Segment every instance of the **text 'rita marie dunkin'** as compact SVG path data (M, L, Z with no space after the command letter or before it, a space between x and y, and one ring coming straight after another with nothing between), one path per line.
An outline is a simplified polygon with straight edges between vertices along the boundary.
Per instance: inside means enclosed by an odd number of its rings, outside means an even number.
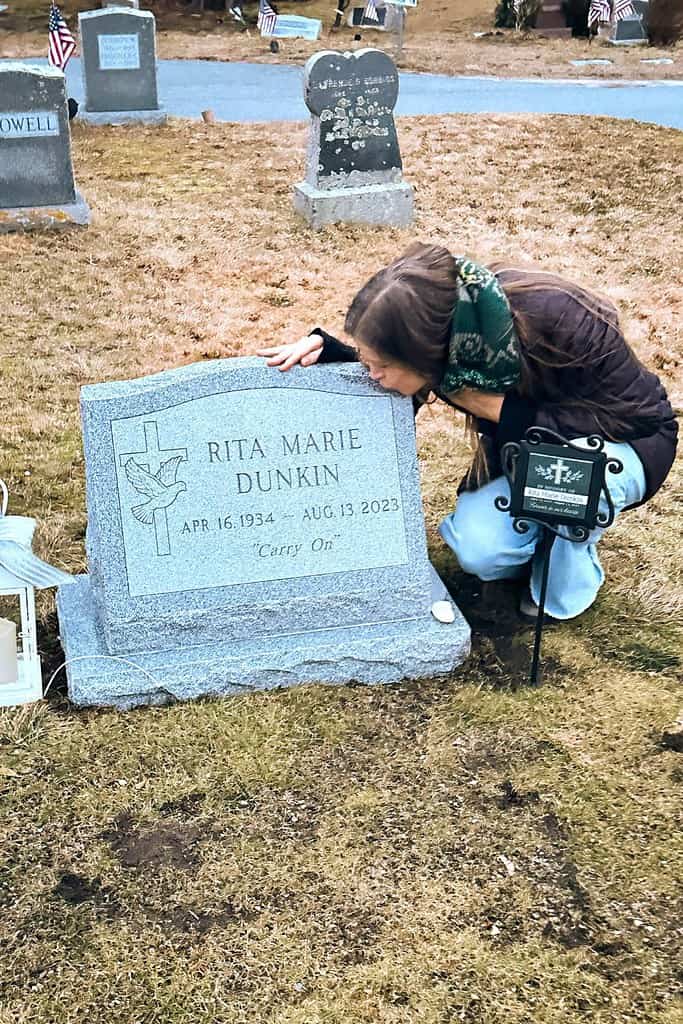
M234 473L235 490L240 494L340 485L340 464L330 456L362 449L358 428L351 428L327 430L306 433L282 434L274 440L260 437L224 439L207 442L207 456L210 464L225 466L239 464L241 468ZM326 457L323 461L290 464L283 467L264 467L261 460L303 458L310 460L321 455ZM252 462L256 465L246 468L245 464Z

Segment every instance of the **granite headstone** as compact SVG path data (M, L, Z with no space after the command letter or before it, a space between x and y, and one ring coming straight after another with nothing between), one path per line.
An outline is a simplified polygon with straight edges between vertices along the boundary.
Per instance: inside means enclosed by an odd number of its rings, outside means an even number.
M377 49L363 49L354 53L322 52L311 57L304 68L304 97L312 117L305 181L295 185L294 206L315 228L337 221L400 225L411 223L413 214L413 189L403 180L401 159L393 112L398 97L399 81L396 66L388 55Z
M632 0L632 13L624 15L613 23L608 40L612 45L643 45L648 43L647 22L648 5L638 0Z
M374 385L359 363L277 372L255 358L241 358L197 364L138 380L86 386L81 395L88 512L87 548L89 573L59 592L58 607L72 701L78 704L135 704L307 682L381 682L446 673L462 660L469 649L469 629L455 607L453 623L436 622L430 611L433 601L450 599L428 561L420 496L411 401Z
M64 74L56 68L31 66L27 64L8 62L0 65L0 232L50 227L63 227L88 224L90 220L89 208L74 185L69 123Z
M78 115L86 122L96 124L116 124L134 122L157 124L166 121L166 115L159 105L158 97L154 14L148 11L108 8L79 14L85 102Z
M140 8L139 0L105 0L102 4L102 8L111 8L116 7L138 9Z

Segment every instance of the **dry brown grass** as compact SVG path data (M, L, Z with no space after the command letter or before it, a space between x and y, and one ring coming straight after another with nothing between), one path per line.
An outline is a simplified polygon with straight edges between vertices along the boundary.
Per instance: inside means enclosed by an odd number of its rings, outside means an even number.
M621 79L683 79L683 44L668 48L612 47L597 41L590 45L587 39L554 40L520 35L511 30L475 40L474 31L493 31L494 0L471 0L465 3L448 0L421 0L417 10L409 12L404 51L398 60L401 69L457 75L493 75L505 77L536 77L573 78L586 76ZM254 27L247 36L220 12L191 13L170 5L152 5L159 27L158 50L162 59L178 58L240 60L273 63L302 63L314 52L324 47L348 49L354 45L352 29L345 27L338 33L330 34L335 5L331 0L311 0L305 3L282 2L281 11L322 18L324 27L322 39L314 44L299 40L284 40L277 56L270 53L267 41L260 38ZM33 0L13 0L11 14L0 19L0 57L44 56L45 50L45 10ZM389 35L365 29L360 45L384 48L394 53L394 45ZM76 12L93 6L86 0L65 1L62 7L75 25ZM575 67L570 63L572 59L609 57L612 66ZM641 64L641 57L672 57L673 65Z
M458 423L448 412L429 409L417 421L430 548L475 626L475 654L453 678L377 689L315 687L129 713L72 711L62 700L0 715L0 941L4 963L0 988L0 1024L445 1024L566 1024L570 1022L680 1024L681 755L659 749L657 736L679 710L682 477L680 467L655 501L620 520L602 545L610 580L592 612L546 636L546 683L534 693L520 685L529 637L511 613L509 592L481 596L459 573L434 532L467 459ZM563 118L454 117L402 120L399 127L407 176L417 189L417 223L410 231L338 226L314 235L292 213L290 190L303 171L304 127L170 124L166 128L74 129L76 176L95 213L87 232L1 237L3 466L16 510L38 515L42 549L68 568L82 567L85 515L77 391L86 382L133 376L199 359L250 353L266 341L293 338L317 322L335 330L357 285L413 238L432 238L485 260L501 254L535 260L609 293L620 306L634 347L663 376L679 407L683 405L683 271L678 210L671 205L683 185L681 133L641 125ZM50 598L41 601L41 642L51 665L58 663Z

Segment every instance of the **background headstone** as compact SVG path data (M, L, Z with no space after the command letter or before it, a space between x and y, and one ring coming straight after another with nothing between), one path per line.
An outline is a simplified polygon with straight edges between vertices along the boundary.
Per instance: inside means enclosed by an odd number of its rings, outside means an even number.
M117 7L139 9L140 5L139 0L106 0L102 4L102 8L108 8Z
M535 28L544 35L550 37L570 37L572 33L571 27L568 26L562 3L558 0L541 0L541 5L536 17Z
M320 52L309 59L304 70L304 98L312 116L305 182L295 185L294 206L316 228L335 221L404 225L411 222L413 213L413 190L402 178L402 166L393 112L398 95L399 81L396 66L388 55L377 49L363 49L354 53Z
M632 6L635 13L615 21L610 30L608 41L615 45L636 45L647 44L648 40L647 25L648 3L641 0L632 0Z
M85 102L78 115L86 122L98 124L121 123L138 121L146 123L163 123L167 118L158 101L155 32L155 20L152 12L117 8L108 8L79 14L79 22Z
M469 630L456 608L454 624L437 623L430 612L432 602L449 598L428 562L419 486L411 400L381 390L358 363L295 370L283 375L254 358L197 364L139 380L83 387L82 406L88 512L87 550L90 575L59 591L60 631L67 656L70 697L77 703L133 704L305 682L382 682L449 672L469 651Z
M269 37L278 38L301 38L313 41L318 39L322 31L322 21L318 19L291 14L278 14L275 24L268 34Z
M75 188L71 154L70 135L64 76L58 69L8 62L0 65L0 232L42 227L62 227L89 224L90 217L87 205Z

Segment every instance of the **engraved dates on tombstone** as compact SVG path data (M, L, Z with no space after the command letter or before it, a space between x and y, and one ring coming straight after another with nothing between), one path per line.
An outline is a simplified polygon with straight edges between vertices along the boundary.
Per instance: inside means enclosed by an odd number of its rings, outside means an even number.
M305 85L306 105L319 120L319 148L317 174L319 180L362 172L386 172L395 170L399 176L402 165L393 113L398 94L398 74L392 59L379 50L367 50L352 54L342 54L329 51L321 53L308 64Z
M138 70L140 66L139 39L137 34L103 35L98 35L98 53L100 70Z
M408 556L390 396L371 398L325 392L311 393L289 388L270 403L259 389L205 396L148 414L112 420L111 426L127 588L131 597L166 594L406 564Z

